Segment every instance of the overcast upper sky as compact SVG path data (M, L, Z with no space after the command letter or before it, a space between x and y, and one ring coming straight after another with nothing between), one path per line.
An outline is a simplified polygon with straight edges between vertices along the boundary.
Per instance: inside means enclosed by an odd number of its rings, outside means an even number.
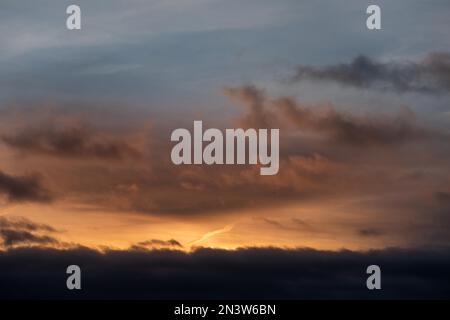
M432 7L421 1L378 1L382 8L382 32L370 32L365 27L367 1L272 1L260 0L236 1L199 0L109 1L77 1L82 10L82 30L73 32L65 28L65 9L70 1L24 1L2 1L0 16L0 40L2 44L0 55L2 78L1 82L0 101L5 103L26 99L47 100L49 96L58 101L90 100L117 101L144 105L148 108L158 108L165 104L210 105L219 95L217 88L237 82L249 82L280 90L278 82L288 76L297 64L320 65L347 61L358 53L385 60L418 58L431 51L449 51L448 22L449 5L447 1L434 0ZM320 96L317 90L302 90L297 88L296 94L302 94L307 98L315 99ZM349 100L344 93L339 95L343 102Z

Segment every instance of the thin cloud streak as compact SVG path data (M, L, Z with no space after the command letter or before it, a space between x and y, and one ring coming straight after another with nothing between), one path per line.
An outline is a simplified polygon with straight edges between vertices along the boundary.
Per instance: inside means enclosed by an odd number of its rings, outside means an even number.
M350 62L336 65L331 65L323 67L299 66L292 78L292 82L300 82L305 80L309 80L321 82L326 81L335 82L347 86L359 88L373 88L383 90L389 90L399 92L420 92L425 93L442 92L446 93L450 92L450 53L444 52L435 52L428 55L420 61L402 61L380 62L374 60L364 55L360 55Z
M223 233L229 232L233 229L235 225L234 224L230 224L220 229L215 230L205 233L202 237L197 240L191 241L193 242L188 243L188 245L193 246L206 241L213 237Z

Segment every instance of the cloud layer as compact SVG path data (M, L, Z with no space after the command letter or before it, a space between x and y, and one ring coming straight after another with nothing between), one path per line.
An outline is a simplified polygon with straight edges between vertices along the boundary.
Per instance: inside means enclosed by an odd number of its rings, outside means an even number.
M211 249L199 249L191 253L176 251L143 251L139 250L98 252L86 249L78 249L61 251L46 249L18 249L0 253L0 298L17 299L29 298L40 299L88 299L92 298L113 299L250 299L396 299L413 298L417 299L446 298L450 297L450 255L447 249L437 250L421 249L411 250L392 249L364 252L342 251L338 252L320 251L309 249L288 250L269 248L247 248L234 251ZM72 264L80 265L82 272L82 290L77 292L66 290L66 267ZM382 272L382 290L372 292L366 288L366 267L372 264L380 265Z
M170 162L170 133L173 127L165 122L152 126L148 131L147 120L118 125L118 117L113 112L101 117L92 109L88 115L65 113L62 117L57 111L34 120L28 114L14 113L17 125L3 128L3 148L16 158L16 169L37 166L51 189L52 198L56 203L71 206L90 206L109 212L119 213L124 217L130 213L145 214L159 219L192 220L224 219L229 213L251 220L251 212L273 210L264 214L267 221L276 221L277 212L288 206L320 206L323 202L340 204L335 208L329 207L326 211L340 210L342 223L333 227L319 225L315 221L310 229L295 223L288 230L280 223L274 232L302 230L310 234L320 235L350 232L357 238L385 240L397 237L423 244L447 244L450 238L445 202L435 195L448 193L449 134L444 128L434 127L406 106L383 114L373 112L357 113L329 101L310 103L292 96L276 96L255 85L224 87L223 92L239 110L233 121L219 121L219 127L280 128L280 171L276 176L262 178L256 166L177 166ZM11 201L27 200L43 201L40 181L5 175L4 192ZM28 193L9 187L13 178L22 185L34 185ZM155 243L149 242L134 245L145 248L178 246L167 243ZM191 128L194 117L177 121L177 126ZM354 222L348 217L357 212L361 218ZM87 122L88 116L92 119L102 118L102 122ZM226 221L218 226L211 226L210 230L233 222ZM213 123L205 121L205 128ZM426 226L418 231L420 225Z

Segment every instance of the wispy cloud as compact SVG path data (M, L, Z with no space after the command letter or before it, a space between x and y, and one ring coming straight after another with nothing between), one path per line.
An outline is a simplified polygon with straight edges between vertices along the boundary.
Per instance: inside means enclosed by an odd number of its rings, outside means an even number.
M319 81L329 81L352 87L363 88L371 88L401 92L450 92L450 54L446 52L442 53L432 53L428 55L420 61L401 61L380 62L363 55L357 57L349 63L345 63L321 67L305 66L299 66L293 76L292 81L299 82L306 80Z
M36 223L22 217L0 217L0 237L1 243L4 248L8 248L28 246L59 246L63 244L50 234L58 231L51 226L44 224Z
M230 231L234 228L234 224L230 224L220 229L215 230L205 233L202 237L197 240L191 241L193 242L187 243L191 246L193 246L206 241L213 237L223 233L225 233Z

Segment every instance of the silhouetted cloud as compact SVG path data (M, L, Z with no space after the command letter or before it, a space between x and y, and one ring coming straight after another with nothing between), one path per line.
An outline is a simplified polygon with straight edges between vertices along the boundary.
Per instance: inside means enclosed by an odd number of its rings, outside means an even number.
M56 244L59 242L54 238L49 236L43 235L36 235L31 233L31 232L20 230L4 229L0 229L0 239L2 239L4 247L8 247L19 244L22 245L47 245Z
M391 90L399 92L450 92L450 53L431 53L422 60L417 62L411 61L399 61L381 62L375 61L368 57L363 55L356 57L352 62L322 67L308 66L303 65L298 67L292 81L314 80L315 81L332 81L345 85L360 88L373 88Z
M174 239L166 240L155 239L151 239L151 240L142 241L137 243L129 248L131 249L140 250L138 249L165 248L171 247L176 248L181 248L183 247L181 243Z
M53 232L57 232L57 230L51 226L46 224L36 223L24 217L2 217L4 216L0 217L0 228L9 228L20 229L30 231L40 231Z
M9 175L0 171L0 194L5 195L7 199L11 202L24 202L28 201L39 202L48 202L52 200L52 197L50 193L42 184L39 176L35 175L17 176Z
M57 232L54 228L48 225L44 224L35 223L23 217L12 218L0 217L0 238L2 246L7 248L17 246L36 246L59 245L60 243L57 239L47 234Z
M18 299L22 298L89 299L94 298L127 299L131 298L144 299L221 299L265 299L327 299L450 298L450 251L446 249L390 249L362 252L344 250L336 252L307 249L290 250L271 248L249 248L232 251L213 249L199 249L191 253L172 250L160 250L148 251L140 250L99 252L83 248L64 250L25 248L0 252L0 298ZM82 271L82 291L68 291L65 284L67 265L78 264ZM366 285L366 267L373 264L381 267L382 290L367 290Z

